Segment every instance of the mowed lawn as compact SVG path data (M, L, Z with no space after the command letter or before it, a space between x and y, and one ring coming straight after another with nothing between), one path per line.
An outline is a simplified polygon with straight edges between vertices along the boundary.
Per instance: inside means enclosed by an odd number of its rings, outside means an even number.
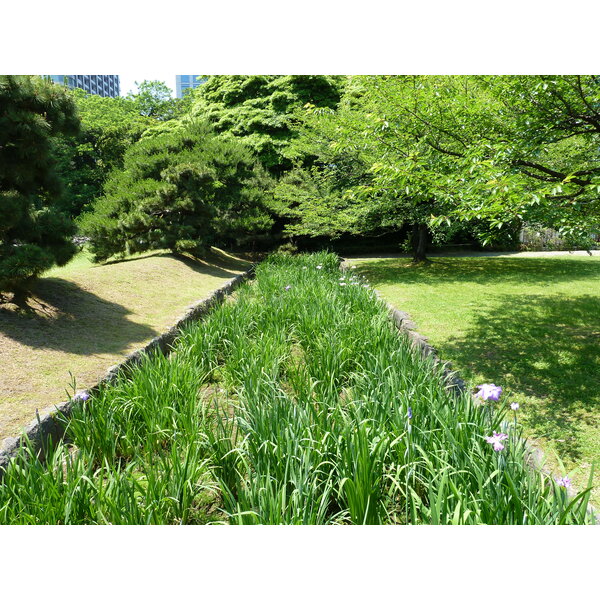
M18 434L23 426L34 418L36 409L43 409L66 400L73 373L78 390L93 385L111 365L118 363L124 357L173 325L189 305L201 299L250 266L249 262L215 249L205 260L192 260L165 253L156 252L102 265L94 265L86 253L81 253L67 266L51 270L36 283L29 313L18 311L13 304L0 305L0 445L4 437Z
M535 255L523 253L500 256L454 257L433 257L430 263L416 266L407 258L364 258L351 260L388 301L411 315L417 326L444 359L449 360L472 385L488 382L503 386L506 398L520 403L519 416L528 436L544 450L550 467L560 472L559 458L580 489L585 488L592 462L596 462L594 502L600 500L600 257L576 254Z

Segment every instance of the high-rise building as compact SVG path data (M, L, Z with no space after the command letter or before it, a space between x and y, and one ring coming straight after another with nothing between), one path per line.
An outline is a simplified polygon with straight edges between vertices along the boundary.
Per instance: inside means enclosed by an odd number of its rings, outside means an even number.
M199 86L206 81L206 78L203 78L199 75L176 75L176 98L182 98L186 90L195 88Z
M119 75L49 75L47 77L56 83L68 86L70 88L80 88L90 93L107 97L118 97L120 93Z

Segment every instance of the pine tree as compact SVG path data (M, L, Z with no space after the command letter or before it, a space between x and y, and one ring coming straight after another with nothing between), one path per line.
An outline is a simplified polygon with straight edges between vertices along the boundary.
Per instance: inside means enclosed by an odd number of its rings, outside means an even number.
M75 231L74 224L55 207L62 191L61 181L56 172L55 158L52 149L52 140L57 134L74 135L78 132L79 121L74 103L67 90L37 77L0 75L0 292L13 292L13 302L21 304L25 301L30 283L42 273L53 266L66 264L75 253L76 248L71 239Z
M104 188L105 195L96 201L92 212L84 215L80 222L82 232L91 238L90 246L96 260L104 260L115 255L123 255L155 249L163 249L200 256L210 245L223 244L229 245L246 241L247 237L269 230L273 223L263 207L269 186L269 179L255 159L249 149L236 140L220 139L204 122L189 121L154 135L144 137L126 151L123 169L113 171Z

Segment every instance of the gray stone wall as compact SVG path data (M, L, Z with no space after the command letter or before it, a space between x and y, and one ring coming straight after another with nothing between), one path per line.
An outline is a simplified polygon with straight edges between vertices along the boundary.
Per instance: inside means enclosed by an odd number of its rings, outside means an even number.
M386 302L387 307L392 321L397 328L411 340L412 346L418 350L425 357L432 357L434 364L442 365L445 383L447 388L452 392L456 394L460 394L466 391L467 387L464 381L452 370L450 362L442 361L437 355L436 351L428 342L427 338L420 334L415 330L416 326L407 313L397 309L392 305Z

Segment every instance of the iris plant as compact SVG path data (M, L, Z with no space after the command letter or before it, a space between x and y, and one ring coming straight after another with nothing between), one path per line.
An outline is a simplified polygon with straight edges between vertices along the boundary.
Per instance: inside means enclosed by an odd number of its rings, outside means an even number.
M475 395L485 400L491 400L495 402L499 401L502 392L502 388L493 384L482 384L478 386L479 392Z
M493 445L494 451L502 451L505 447L501 442L508 439L508 435L503 433L497 433L494 431L492 436L488 436L485 438L487 442Z

